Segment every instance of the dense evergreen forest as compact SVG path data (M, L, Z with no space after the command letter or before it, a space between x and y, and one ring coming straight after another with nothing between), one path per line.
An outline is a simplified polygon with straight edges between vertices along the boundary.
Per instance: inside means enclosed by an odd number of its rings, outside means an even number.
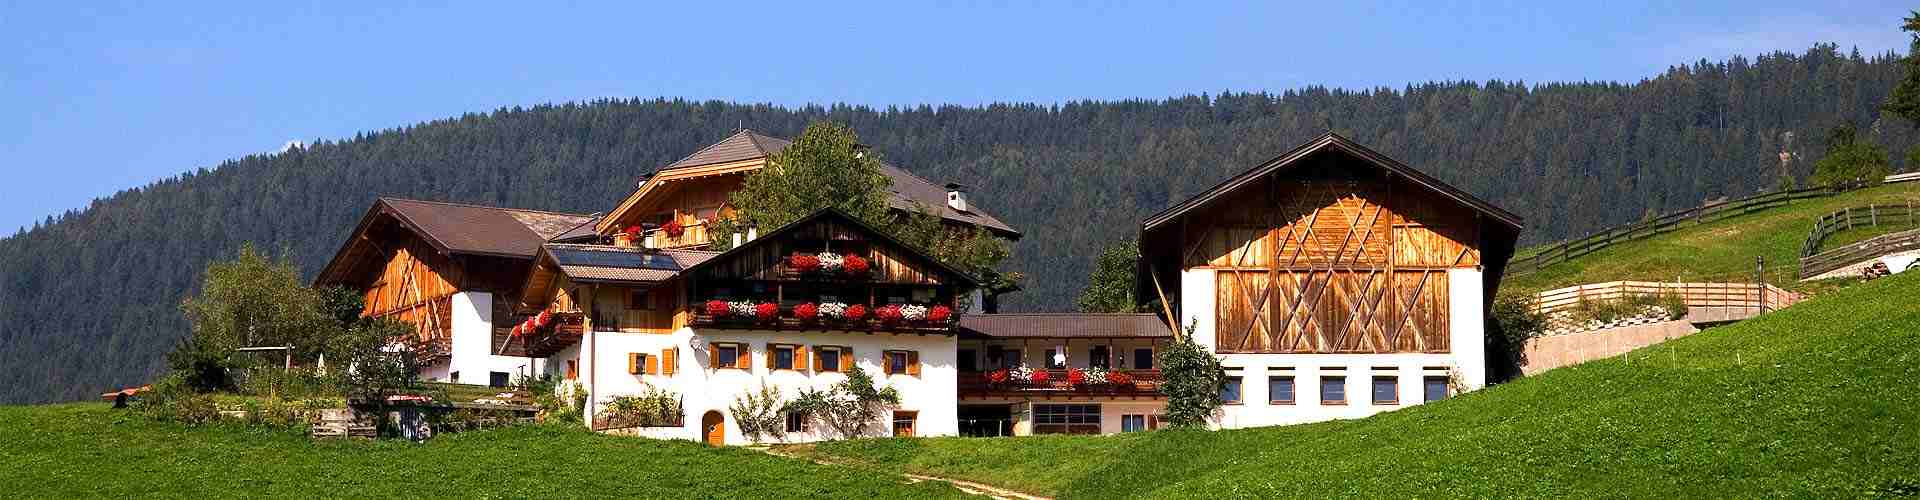
M1306 88L1279 93L1226 93L1155 100L887 108L840 105L796 108L670 99L614 100L505 109L332 140L278 154L250 156L117 193L0 241L0 402L17 403L81 398L148 378L187 331L178 306L209 260L229 257L245 241L286 252L310 276L328 259L377 195L590 213L608 210L645 174L743 126L792 137L813 120L832 120L850 125L889 161L929 178L973 184L975 202L1025 232L1006 268L1027 273L1024 289L1006 304L1011 310L1069 310L1102 246L1132 235L1140 219L1331 128L1527 217L1524 244L1543 243L1713 199L1775 188L1785 174L1804 180L1821 154L1826 130L1847 121L1893 153L1895 170L1904 170L1915 127L1877 109L1904 71L1892 53L1869 58L1822 44L1807 51L1678 66L1638 83L1445 82L1365 90Z

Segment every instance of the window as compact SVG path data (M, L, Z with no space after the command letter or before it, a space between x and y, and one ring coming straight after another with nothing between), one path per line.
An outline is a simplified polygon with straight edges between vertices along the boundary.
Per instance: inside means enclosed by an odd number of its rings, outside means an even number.
M459 372L456 371L449 374L448 383L459 383Z
M569 380L576 380L578 377L578 364L577 360L567 360L566 365L565 378Z
M1107 369L1111 368L1111 364L1110 347L1103 345L1097 345L1090 348L1088 364L1090 368L1096 368Z
M789 412L785 416L785 432L804 432L807 428L807 419L805 414Z
M637 375L641 374L650 373L654 370L648 370L649 355L642 353L629 353L629 360L628 373Z
M1133 368L1141 370L1149 370L1154 369L1154 352L1152 348L1136 348L1134 351Z
M1321 386L1320 388L1322 404L1333 405L1342 405L1346 404L1346 391L1345 384L1346 380L1345 376L1323 376L1321 379Z
M648 290L629 290L628 299L626 306L627 310L648 310L652 309L650 298Z
M795 370L795 354L796 350L795 346L786 345L774 346L771 358L772 368L778 370Z
M751 368L751 355L748 345L736 343L717 343L710 345L709 351L713 368L741 369L746 370Z
M1398 400L1398 388L1397 384L1398 380L1396 376L1375 376L1372 380L1372 403L1378 405L1386 405L1397 404Z
M824 347L819 349L817 353L818 371L827 372L837 372L841 371L841 353L838 348Z
M1044 352L1044 361L1046 369L1064 369L1066 364L1063 356L1059 356L1059 351L1055 349L1046 349Z
M1294 377L1289 375L1273 376L1268 378L1269 400L1270 404L1281 405L1290 405L1295 403L1295 390Z
M917 411L895 411L893 414L893 425L892 423L893 436L898 437L913 437L915 434L915 422L917 418Z
M1010 350L1004 352L1002 368L1012 369L1024 366L1023 351L1017 350Z
M1122 432L1136 432L1148 430L1147 415L1122 415Z
M717 355L713 365L722 368L738 368L734 365L734 361L738 356L738 347L731 344L717 346Z
M1220 391L1220 399L1225 404L1238 404L1242 402L1242 378L1238 376L1230 376L1225 378L1225 382Z
M962 372L976 372L980 371L976 356L976 351L972 349L960 349L957 351L958 363L958 370Z
M916 376L920 375L919 359L917 351L892 350L883 352L883 370L886 375L901 375Z
M510 374L507 372L489 372L489 386L494 387L506 387L510 385Z
M1032 407L1034 434L1096 434L1100 433L1101 415L1100 404L1036 404Z
M1426 376L1423 382L1425 397L1425 401L1431 402L1447 398L1449 394L1448 378L1443 376Z

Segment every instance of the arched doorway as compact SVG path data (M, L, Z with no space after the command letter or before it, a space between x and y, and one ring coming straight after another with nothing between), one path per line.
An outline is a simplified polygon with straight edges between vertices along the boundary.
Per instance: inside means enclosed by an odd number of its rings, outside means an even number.
M703 415L702 422L702 430L704 441L710 446L724 446L724 420L722 414L717 411L708 411Z

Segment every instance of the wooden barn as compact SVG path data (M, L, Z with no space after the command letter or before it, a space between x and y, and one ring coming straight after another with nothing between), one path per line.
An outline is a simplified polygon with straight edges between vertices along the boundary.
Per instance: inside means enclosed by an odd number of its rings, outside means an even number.
M1140 228L1142 287L1137 296L1147 299L1165 298L1164 312L1195 328L1195 337L1220 355L1232 374L1223 426L1264 425L1360 416L1476 388L1484 384L1484 319L1523 224L1520 218L1413 168L1331 132L1145 220ZM1419 398L1401 394L1408 387L1420 387ZM1349 389L1368 391L1366 397L1348 397Z

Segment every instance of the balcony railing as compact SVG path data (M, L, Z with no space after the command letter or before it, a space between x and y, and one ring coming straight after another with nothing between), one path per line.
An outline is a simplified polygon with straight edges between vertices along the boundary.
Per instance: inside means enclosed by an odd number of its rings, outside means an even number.
M887 321L869 317L857 320L824 318L817 317L810 320L802 320L793 316L789 308L783 308L779 316L763 321L753 317L731 316L717 317L707 314L703 306L690 308L692 326L717 328L763 330L818 331L885 331L915 333L951 333L958 321L957 314L943 321L921 320L903 320Z
M518 336L512 335L512 328L520 323L495 326L493 334L496 343L495 354L506 356L535 357L548 357L580 341L584 333L584 315L577 312L561 312L553 314L552 324Z
M995 372L963 372L958 375L958 395L964 399L1076 399L1099 398L1130 399L1164 399L1165 395L1158 390L1163 379L1159 370L1110 370L1109 374L1124 374L1129 380L1124 383L1076 384L1069 383L1069 370L1034 370L1047 374L1047 381L1042 383L1025 382L1008 379L997 382Z

